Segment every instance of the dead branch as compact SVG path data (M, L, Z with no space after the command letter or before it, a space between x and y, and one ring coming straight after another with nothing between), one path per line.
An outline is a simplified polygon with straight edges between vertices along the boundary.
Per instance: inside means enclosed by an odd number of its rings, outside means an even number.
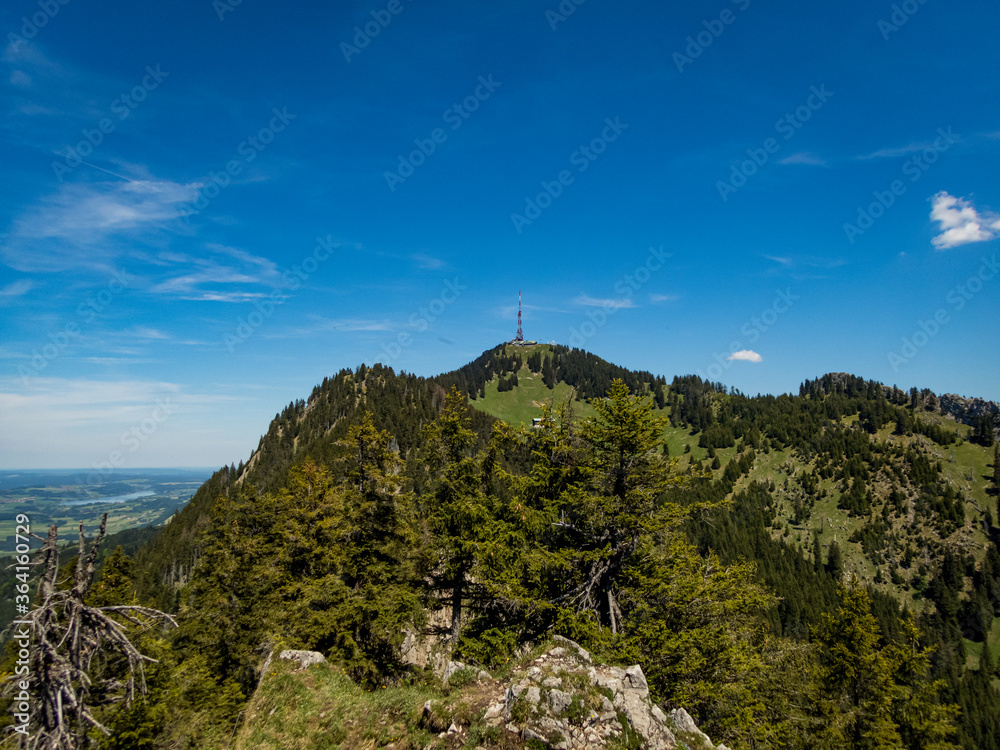
M82 522L79 527L78 556L71 586L60 588L56 525L52 526L37 558L43 572L38 584L37 605L24 619L30 621L35 641L29 664L37 709L32 716L31 750L78 750L89 745L87 734L92 728L111 734L92 713L91 694L97 692L105 703L130 705L138 691L145 692L144 663L157 661L140 652L130 641L125 625L113 618L111 613L133 625L147 627L161 621L176 628L177 623L170 615L151 608L134 605L95 607L85 603L95 575L97 554L106 532L107 514L104 514L96 540L87 552ZM110 653L122 654L127 661L127 678L124 682L112 675L97 677L91 671L93 658Z

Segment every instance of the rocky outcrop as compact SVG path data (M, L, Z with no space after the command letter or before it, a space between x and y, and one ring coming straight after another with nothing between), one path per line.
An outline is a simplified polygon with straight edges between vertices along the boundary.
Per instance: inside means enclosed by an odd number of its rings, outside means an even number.
M953 394L944 394L939 397L938 403L942 413L950 416L958 421L971 426L976 418L984 415L997 416L1000 412L1000 407L997 403L979 398L966 398Z
M404 639L401 649L402 662L421 668L430 667L439 677L443 677L450 660L451 647L445 634L450 630L450 614L443 609L427 611L427 621L422 629L412 627L404 630Z
M313 664L326 663L326 659L320 652L301 650L282 650L278 656L279 660L299 661L299 669L304 670ZM262 677L267 671L271 664L274 657L273 649L269 654L259 670L259 675Z
M639 664L624 668L593 663L591 655L576 642L554 635L554 644L532 661L519 668L508 680L497 684L488 698L482 719L490 729L557 750L577 750L624 746L660 750L688 747L716 748L683 709L673 711L669 717L650 701L648 684ZM462 727L449 728L449 734L462 733ZM433 713L434 707L430 704L424 707L427 714Z

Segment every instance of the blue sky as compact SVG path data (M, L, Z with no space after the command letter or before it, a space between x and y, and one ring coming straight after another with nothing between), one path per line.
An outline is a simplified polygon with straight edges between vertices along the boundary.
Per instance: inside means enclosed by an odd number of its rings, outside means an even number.
M581 346L619 364L667 375L697 373L749 393L795 391L803 379L841 370L890 383L1000 400L1000 349L997 345L1000 132L996 3L715 0L673 4L598 0L485 5L414 0L339 3L187 0L157 6L104 0L11 0L0 11L0 302L0 467L71 467L216 466L246 458L276 412L343 367L378 361L426 376L458 367L515 333L517 290L523 291L525 337Z

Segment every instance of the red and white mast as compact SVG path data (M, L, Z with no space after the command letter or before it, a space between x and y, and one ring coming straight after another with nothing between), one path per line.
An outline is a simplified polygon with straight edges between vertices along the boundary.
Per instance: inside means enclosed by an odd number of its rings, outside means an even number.
M517 333L515 341L522 342L523 340L522 320L521 311L521 292L519 289L518 316L518 320Z

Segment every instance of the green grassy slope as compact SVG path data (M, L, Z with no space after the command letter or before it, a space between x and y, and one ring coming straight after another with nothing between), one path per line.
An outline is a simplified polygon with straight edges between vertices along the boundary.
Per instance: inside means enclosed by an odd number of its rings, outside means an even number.
M920 593L920 579L933 569L933 556L922 546L927 537L927 527L913 522L912 514L890 515L889 535L895 537L900 545L913 545L918 551L917 563L906 572L906 582L898 586L889 579L890 564L876 565L864 552L860 543L849 539L872 518L855 516L837 507L842 494L839 481L824 478L819 485L825 495L816 501L809 518L801 524L793 523L792 497L801 492L795 476L813 469L812 463L803 461L794 449L765 449L758 452L751 474L740 479L734 492L754 481L772 482L780 510L771 534L811 555L813 533L818 530L824 557L833 541L837 541L844 558L846 572L856 574L861 581L894 596L915 612L934 608ZM958 434L962 442L943 447L920 435L891 435L894 424L885 425L871 440L898 443L928 452L931 462L940 462L944 478L967 498L965 525L939 542L944 546L965 550L981 560L989 536L984 529L987 509L996 509L997 500L988 492L992 478L992 450L967 441L972 429L940 414L927 412L920 414L921 420L934 423ZM563 382L550 391L542 382L541 376L522 367L518 374L518 387L499 394L496 377L486 385L486 397L471 402L472 406L515 425L531 426L531 418L541 415L541 403L555 397L557 403L567 399L572 389ZM671 456L679 459L678 470L685 473L698 460L707 470L711 460L707 449L698 446L701 434L678 426L668 426L663 435ZM737 453L737 447L716 450L722 468L713 473L717 479L726 465ZM991 629L990 644L992 653L1000 655L1000 618ZM586 418L594 413L591 405L576 400L573 407L577 418ZM983 644L966 641L970 664L977 664ZM857 423L857 416L843 419L844 424ZM920 563L927 565L921 573Z
M563 382L557 383L554 389L550 389L543 383L541 374L532 374L527 367L522 367L518 374L518 386L511 391L501 393L497 391L498 380L494 379L486 384L486 396L472 401L472 406L486 413L503 420L514 426L531 426L532 418L541 416L543 404L555 398L555 404L566 402L572 392L572 388ZM582 419L594 415L594 409L587 402L573 401L573 408L576 415Z

